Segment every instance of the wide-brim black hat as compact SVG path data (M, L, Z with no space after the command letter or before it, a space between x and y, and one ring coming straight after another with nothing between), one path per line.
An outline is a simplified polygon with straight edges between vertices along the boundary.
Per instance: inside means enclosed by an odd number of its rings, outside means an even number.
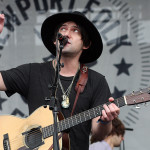
M56 47L54 43L53 42L54 32L59 24L69 21L73 21L78 24L78 23L83 27L84 27L89 36L90 40L91 40L91 44L89 48L83 51L80 57L80 60L78 60L82 63L88 63L92 62L96 60L100 57L101 54L103 49L103 45L101 37L99 32L92 22L87 19L83 14L77 11L73 12L66 12L55 14L47 18L43 23L41 29L41 37L44 44L47 49L55 56L56 56Z

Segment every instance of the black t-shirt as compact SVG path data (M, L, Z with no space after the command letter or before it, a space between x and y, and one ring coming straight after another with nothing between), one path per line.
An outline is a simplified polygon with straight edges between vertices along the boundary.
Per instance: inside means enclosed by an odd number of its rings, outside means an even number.
M26 98L28 103L29 108L29 112L30 114L40 106L45 104L45 97L50 98L50 91L48 88L48 84L52 85L54 81L55 77L55 71L52 65L52 64L51 60L50 62L42 63L35 63L22 65L16 68L1 72L4 82L7 88L6 94L9 96L17 92ZM74 109L74 114L77 114L94 107L103 104L107 102L109 97L110 97L110 91L108 85L104 76L90 69L88 69L88 80L84 90L84 92L79 95L75 110ZM69 133L71 145L71 150L88 150L89 148L89 136L91 129L91 120L82 123L73 127L69 130ZM59 107L65 118L70 117L72 109L76 95L75 86L78 80L79 75L79 71L76 76L69 96L70 104L69 108L62 108L60 105ZM68 77L60 76L61 82L63 86L64 89L66 90L70 84L73 78L74 77ZM57 98L61 105L62 97L62 92L60 86L58 86L57 93Z

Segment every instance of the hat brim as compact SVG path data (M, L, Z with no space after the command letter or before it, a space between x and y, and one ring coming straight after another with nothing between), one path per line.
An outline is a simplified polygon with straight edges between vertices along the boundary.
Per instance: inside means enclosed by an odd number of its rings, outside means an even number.
M64 12L65 13L61 13L55 14L47 18L43 23L41 29L41 37L44 44L47 49L55 56L56 56L56 47L52 40L54 35L54 32L57 26L61 23L69 21L73 21L83 26L88 34L91 41L91 44L89 48L83 51L80 57L80 60L78 60L82 63L89 63L94 61L98 59L100 56L102 52L103 48L102 40L100 34L97 29L93 24L93 23L88 20L87 18L82 15L78 13L74 13L72 12L68 13Z

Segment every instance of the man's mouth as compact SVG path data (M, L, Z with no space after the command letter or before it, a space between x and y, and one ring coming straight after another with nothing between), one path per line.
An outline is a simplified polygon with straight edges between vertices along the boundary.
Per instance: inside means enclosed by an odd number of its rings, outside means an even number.
M67 44L71 44L71 41L68 40Z

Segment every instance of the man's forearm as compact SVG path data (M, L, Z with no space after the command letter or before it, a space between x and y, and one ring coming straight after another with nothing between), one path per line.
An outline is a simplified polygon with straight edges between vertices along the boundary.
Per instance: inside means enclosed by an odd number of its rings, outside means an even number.
M111 132L112 128L112 121L110 121L107 123L97 122L95 118L92 122L94 125L93 129L92 130L92 135L97 141L101 141L102 140Z

